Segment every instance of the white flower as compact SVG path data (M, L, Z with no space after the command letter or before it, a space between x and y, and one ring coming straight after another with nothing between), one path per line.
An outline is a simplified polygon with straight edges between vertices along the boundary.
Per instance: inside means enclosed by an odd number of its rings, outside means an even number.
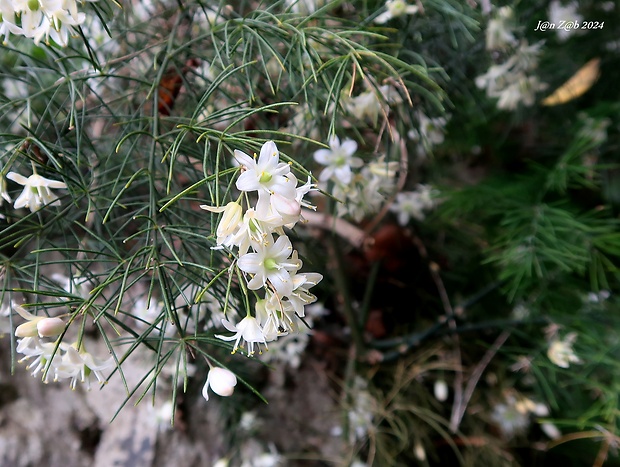
M106 378L103 374L103 371L112 369L116 364L111 356L106 360L100 360L84 350L79 351L72 345L68 345L64 348L65 352L60 363L56 368L57 375L57 379L71 379L70 385L71 389L75 389L78 381L85 383L89 391L91 388L91 381L94 374L99 384L104 384Z
M528 411L521 410L517 405L516 397L508 396L505 403L500 403L494 406L491 416L492 420L496 423L504 436L509 439L520 433L524 432L528 427L530 423L530 415Z
M0 14L2 17L2 21L0 21L0 35L5 37L3 39L3 44L7 44L9 35L12 33L18 35L22 35L23 33L21 27L17 26L17 21L14 6L11 2L5 0L5 1L0 2Z
M393 18L401 16L406 15L416 14L419 10L418 6L414 5L410 5L404 0L387 0L385 5L387 9L384 13L381 14L374 19L375 22L381 24L386 22Z
M232 353L235 353L239 347L240 342L242 339L246 342L241 344L242 348L247 342L247 352L248 356L252 356L254 353L254 345L262 343L266 345L265 337L263 331L255 317L247 316L236 325L224 319L222 323L226 329L236 334L234 336L229 336L215 335L215 337L226 341L235 341ZM260 353L260 347L258 346Z
M365 440L368 436L370 431L374 429L373 422L374 415L373 410L376 406L375 400L367 389L367 382L359 376L356 376L353 383L353 406L349 408L348 413L350 436L350 441L361 440Z
M271 194L276 193L286 198L294 200L296 196L296 179L290 171L290 165L279 161L279 151L274 141L267 141L262 147L257 160L238 150L234 150L234 157L244 169L243 173L237 178L236 186L239 190L248 192L257 191L259 198L256 209L261 217L267 212L271 203Z
M286 0L285 4L290 7L290 11L296 13L304 15L308 15L313 13L319 8L325 4L325 0Z
M578 3L573 2L563 5L559 0L553 0L549 5L549 22L556 25L561 23L563 24L569 22L581 23L584 17L577 13ZM577 28L573 29L558 27L556 31L559 41L564 41L579 30Z
M423 221L425 217L424 211L432 208L434 205L431 195L432 190L430 186L426 185L418 185L416 191L408 192L402 192L397 194L394 203L390 206L390 210L397 213L398 221L401 226L407 225L411 217L419 221Z
M78 11L76 0L40 0L34 1L18 0L11 3L12 12L8 11L5 3L1 9L3 18L6 10L12 24L15 20L14 15L18 15L20 20L20 28L13 27L10 32L32 38L37 45L44 38L49 43L50 39L62 46L67 45L69 36L75 28L83 23L85 19L85 14Z
M34 357L34 360L25 368L28 370L33 369L32 376L36 376L41 371L44 375L43 382L48 383L52 375L54 381L58 380L56 369L61 359L60 350L56 348L56 343L42 342L37 336L21 338L17 342L16 352L25 355L19 362L21 363L29 360Z
M265 239L264 243L257 245L257 253L247 253L239 258L238 263L239 268L246 273L253 274L252 278L248 283L248 288L252 290L256 290L264 286L269 282L274 288L278 294L284 297L292 293L294 286L290 272L298 270L301 266L301 262L295 257L288 260L293 251L291 240L286 236L280 236L274 243L272 235L268 235Z
M222 245L227 247L236 246L239 248L239 255L241 256L246 254L250 247L256 248L262 241L272 230L269 224L257 218L257 214L254 208L248 208L245 213L241 225L236 233L226 238Z
M536 92L546 89L546 84L540 82L537 76L528 76L520 72L513 82L497 93L498 98L497 106L499 109L510 110L516 109L519 105L530 106L534 105Z
M269 352L264 353L261 359L266 363L283 362L293 368L299 368L301 363L303 354L309 342L310 336L306 331L282 336L276 341L270 344Z
M376 89L371 89L352 98L345 97L342 102L345 109L359 121L363 121L367 119L372 123L373 127L376 126L379 114L388 110L384 108L384 104L398 104L402 102L402 99L394 87L390 85L384 85Z
M368 169L372 174L382 178L387 179L391 181L396 175L399 169L399 162L395 161L385 161L385 156L381 156L376 160L368 163Z
M305 306L313 303L317 300L316 296L310 293L308 289L316 285L322 280L323 276L318 273L301 273L293 275L293 283L294 285L293 292L287 297L292 305L294 310L298 316L303 317L305 316Z
M23 191L15 201L14 208L19 209L24 207L29 208L33 213L45 205L60 205L60 200L51 191L51 189L63 189L67 188L65 183L44 178L38 174L34 174L27 178L15 172L9 172L6 177L14 181L19 184L24 186Z
M208 391L209 387L215 393L221 396L226 397L232 395L237 382L236 376L230 371L226 369L218 367L210 368L207 379L202 391L202 395L207 401L209 400Z
M363 161L357 157L353 157L357 149L357 143L350 139L345 139L341 144L338 136L332 136L329 141L330 149L320 149L314 152L314 158L317 162L326 166L322 171L319 178L320 181L326 181L332 178L343 184L350 184L352 177L351 167L357 168L363 166Z
M243 220L243 213L242 206L236 202L230 202L224 207L214 207L206 205L201 205L200 207L211 212L222 212L224 213L218 225L216 233L217 235L217 245L223 245L238 231Z
M530 45L523 40L514 53L503 63L491 66L485 74L478 76L475 80L476 86L486 90L487 97L498 97L497 107L506 110L514 110L518 105L531 106L535 101L535 93L546 88L546 84L540 82L537 76L531 74L537 67L543 41Z
M577 333L568 333L563 340L555 338L550 342L547 354L552 363L562 368L568 368L571 363L582 363L573 350L572 346L577 338Z
M419 130L413 130L407 134L408 136L415 140L423 143L424 145L429 147L441 144L445 138L444 129L448 120L444 117L430 118L420 111L417 114L419 122Z
M435 397L438 401L443 402L447 400L449 392L448 386L445 380L441 379L437 379L434 384L434 393Z
M351 184L347 185L335 183L331 194L337 199L344 202L338 203L336 212L337 216L349 215L358 223L367 215L376 213L381 207L385 199L383 191L384 187L391 179L373 174L368 167L364 167L360 174L356 174Z
M516 39L513 33L513 28L512 24L514 13L511 7L507 6L497 9L496 15L488 21L486 32L486 50L495 50L502 49L515 44Z

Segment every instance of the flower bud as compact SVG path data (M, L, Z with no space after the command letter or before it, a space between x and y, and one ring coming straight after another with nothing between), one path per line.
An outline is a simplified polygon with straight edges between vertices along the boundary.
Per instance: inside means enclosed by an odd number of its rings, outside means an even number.
M218 226L217 231L218 238L221 237L225 237L235 232L242 221L243 217L242 208L240 204L236 202L229 202L225 208L223 216Z
M205 399L209 401L208 392L209 387L217 394L224 397L232 395L237 382L236 376L230 371L223 368L215 367L210 370L205 384L203 388L202 394Z
M447 384L444 379L440 379L436 381L435 380L434 389L434 393L435 397L439 402L443 402L447 400L448 396L448 388Z
M281 216L286 217L298 217L301 213L301 206L299 202L294 199L290 199L283 196L277 193L271 194L271 202L273 207Z
M33 320L22 324L15 329L15 336L20 338L31 337L37 337L38 333L37 328L37 320Z
M56 317L52 318L44 318L36 322L36 327L40 338L41 337L52 337L60 335L65 329L65 324L61 318Z

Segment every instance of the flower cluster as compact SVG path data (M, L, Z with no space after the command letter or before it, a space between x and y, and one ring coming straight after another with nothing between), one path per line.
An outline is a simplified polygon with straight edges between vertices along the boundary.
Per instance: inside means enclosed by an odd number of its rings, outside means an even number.
M310 182L298 187L295 175L291 172L289 164L280 161L278 148L272 140L262 146L259 156L254 158L238 150L233 155L243 170L236 183L237 189L244 193L256 192L258 196L256 204L244 210L241 202L230 202L224 207L200 206L206 210L224 213L216 229L217 248L238 248L238 268L246 274L247 288L251 290L264 290L264 298L256 301L254 317L250 313L237 324L225 319L221 321L226 329L235 333L231 336L216 335L220 340L235 341L233 352L247 343L247 354L251 357L259 346L298 329L298 320L305 316L304 307L317 299L308 291L322 279L322 275L317 273L299 273L302 263L283 227L292 228L302 219L302 206L310 207L302 198L315 187Z
M419 159L423 160L427 155L432 153L433 147L439 145L444 142L445 136L445 127L450 116L430 118L420 110L417 112L418 128L410 130L407 134L408 138L418 143L416 148Z
M70 35L80 25L84 22L86 15L78 10L78 2L74 0L20 0L11 2L5 1L0 2L0 34L4 36L4 43L7 43L10 34L25 36L32 39L37 46L43 38L47 44L52 41L61 46L66 46Z
M315 161L325 166L321 172L319 179L321 189L329 192L336 198L342 202L337 204L336 213L339 217L348 215L358 222L368 215L378 212L385 200L387 195L394 191L394 181L398 168L398 163L394 161L390 162L385 161L382 157L365 165L361 158L353 157L357 149L357 142L346 138L342 143L336 135L329 140L329 149L318 149L314 154ZM353 172L358 168L362 169L358 172Z
M342 104L345 111L356 119L358 123L367 122L376 127L379 115L386 114L389 110L389 105L396 105L402 103L402 98L394 86L387 84L378 87L374 87L353 97L346 95L342 97Z
M573 349L573 345L578 337L576 333L573 332L568 334L562 339L555 337L550 341L547 353L549 360L554 364L561 368L568 368L572 362L577 364L582 363L581 359L576 355Z
M390 210L397 214L398 221L401 226L406 226L409 222L411 217L419 221L423 221L425 217L425 211L432 209L435 205L433 190L430 186L419 184L415 191L401 192L396 195L395 202L390 206Z
M404 0L386 0L385 7L386 7L386 11L377 16L374 20L377 23L381 24L385 23L394 18L406 15L412 15L418 13L419 9L418 5L410 5Z
M583 20L583 16L577 13L578 4L575 2L570 2L566 4L562 4L559 0L554 0L549 4L548 17L550 23L555 24L568 23L566 22L581 23ZM570 36L581 31L577 28L574 29L559 27L555 29L559 41L562 42L566 41Z
M64 333L66 325L60 317L42 317L34 316L19 305L13 305L13 309L27 322L15 328L15 334L18 338L16 352L24 355L20 362L32 360L27 367L28 370L32 369L32 376L42 375L43 382L69 380L71 389L75 389L78 381L84 383L90 389L93 375L101 385L107 380L103 372L111 369L116 365L112 357L102 361L86 351L83 341L79 346L77 342L70 345L63 342L49 341L45 338L56 338Z
M511 21L513 13L507 6L498 10L495 17L489 21L486 39L488 49L498 50L506 48L513 52L502 55L508 57L501 63L492 65L487 72L475 78L476 86L481 89L485 89L488 97L498 98L497 108L505 110L515 110L519 105L532 106L535 101L535 94L545 89L547 85L540 82L538 78L534 73L538 66L538 57L543 43L539 42L531 46L523 39L518 45L513 33Z
M510 439L522 433L527 429L531 422L531 417L544 417L549 415L549 408L544 404L532 400L527 397L513 390L506 393L502 402L495 404L490 418L496 423L502 434L506 439Z
M497 8L493 17L489 19L486 30L485 41L487 50L492 51L502 50L516 45L517 40L514 34L514 12L512 8L508 6Z

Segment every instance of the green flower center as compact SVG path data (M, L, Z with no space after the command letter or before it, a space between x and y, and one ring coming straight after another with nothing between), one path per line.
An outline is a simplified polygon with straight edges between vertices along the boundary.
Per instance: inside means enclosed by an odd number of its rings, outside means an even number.
M266 172L262 172L260 177L259 180L260 183L267 183L272 180L272 176L270 173Z
M254 233L259 232L258 226L255 220L254 219L250 219L248 224L249 226L250 231Z
M266 270L272 271L278 269L277 266L277 262L272 258L267 258L264 262L264 266Z
M38 0L28 0L27 6L31 11L35 11L39 10L40 7L39 2Z

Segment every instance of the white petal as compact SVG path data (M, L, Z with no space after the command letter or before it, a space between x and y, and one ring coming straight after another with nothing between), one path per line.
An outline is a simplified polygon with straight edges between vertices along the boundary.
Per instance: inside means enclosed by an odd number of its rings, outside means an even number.
M261 269L261 265L262 261L258 253L248 253L239 258L238 263L239 268L245 272L253 274L257 273Z
M330 156L332 155L332 151L327 149L320 149L316 151L315 150L314 157L315 161L319 163L324 165L328 165L330 160Z
M261 288L265 285L265 278L263 274L256 274L248 283L247 285L248 289L253 290L257 290Z
M26 187L15 201L14 206L15 209L19 209L24 207L28 207L30 205L33 195L29 188L30 187Z
M342 143L341 148L345 153L349 156L353 155L356 151L358 146L356 141L349 139L347 139Z
M6 178L7 178L14 181L19 184L24 185L28 184L28 178L25 177L18 173L13 172L9 172L8 174L7 172Z
M214 206L204 205L200 205L200 208L211 212L215 212L217 213L222 212L227 208L224 206Z
M244 166L247 168L255 167L256 163L253 158L239 150L235 150L234 153L234 158L238 161L240 165Z
M232 372L226 369L217 367L211 369L209 372L208 379L211 389L217 394L224 397L232 395L232 394L237 383L237 378Z
M283 236L279 236L272 248L270 254L274 255L280 260L284 260L289 257L292 252L292 244L288 236L284 235Z
M238 330L236 326L232 323L229 321L225 319L222 319L221 321L223 325L228 331L235 332L235 333L239 331Z
M40 186L56 189L66 189L67 185L64 183L59 181L51 180L41 177L41 182Z
M346 166L339 167L334 170L334 173L339 182L345 184L349 184L351 181L352 177L352 173L350 168L348 165L344 165Z
M276 163L279 162L279 152L276 145L273 141L268 141L264 143L261 149L258 161L259 165L267 164L274 160Z
M209 400L208 391L208 390L210 386L210 382L211 372L209 372L208 376L207 374L207 379L203 387L202 392L203 397L208 401Z
M334 136L331 136L328 142L329 145L332 150L337 150L341 147L340 140L337 135L332 135Z
M292 293L293 289L293 281L291 280L289 272L285 269L282 269L275 271L269 275L269 279L271 283L279 294L284 297L288 296Z

